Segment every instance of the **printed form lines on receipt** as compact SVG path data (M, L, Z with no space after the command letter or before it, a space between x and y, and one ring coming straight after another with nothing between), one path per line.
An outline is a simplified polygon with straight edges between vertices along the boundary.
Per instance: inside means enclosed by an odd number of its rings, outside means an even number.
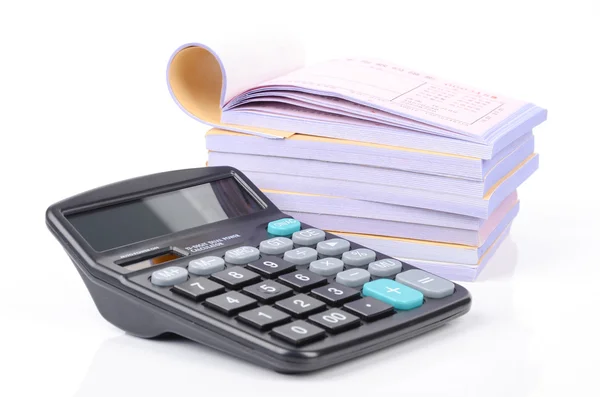
M397 96L390 100L392 102L393 102L400 97L417 89L423 86L424 85L429 84L426 82L424 82L419 85Z

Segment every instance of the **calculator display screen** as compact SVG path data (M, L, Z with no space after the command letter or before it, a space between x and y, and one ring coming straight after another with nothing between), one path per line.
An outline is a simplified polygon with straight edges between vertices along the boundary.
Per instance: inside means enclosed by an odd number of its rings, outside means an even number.
M70 222L95 250L102 251L161 236L260 211L265 209L232 176L213 182L147 197L141 199L66 216Z

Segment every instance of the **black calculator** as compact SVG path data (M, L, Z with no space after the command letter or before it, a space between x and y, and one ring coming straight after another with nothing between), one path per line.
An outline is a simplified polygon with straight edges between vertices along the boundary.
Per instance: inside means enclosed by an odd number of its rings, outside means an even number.
M375 251L298 221L284 214L238 170L230 167L207 167L161 173L123 181L86 192L52 205L46 215L47 226L67 252L86 285L99 311L109 322L131 334L146 338L176 334L279 372L296 373L313 371L364 355L433 329L467 312L472 299L466 289L447 280Z

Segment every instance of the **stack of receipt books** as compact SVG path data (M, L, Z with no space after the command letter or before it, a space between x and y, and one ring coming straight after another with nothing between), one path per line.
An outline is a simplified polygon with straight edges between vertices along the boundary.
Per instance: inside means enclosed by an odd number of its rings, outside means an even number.
M271 41L240 47L187 44L177 49L170 60L167 75L169 89L177 104L189 115L213 127L206 135L209 166L229 165L240 169L284 212L302 221L385 253L444 277L456 280L474 280L506 237L519 210L519 201L516 190L539 167L532 129L546 119L548 111L535 105L439 78L381 60L354 58L340 59L306 66L301 46Z

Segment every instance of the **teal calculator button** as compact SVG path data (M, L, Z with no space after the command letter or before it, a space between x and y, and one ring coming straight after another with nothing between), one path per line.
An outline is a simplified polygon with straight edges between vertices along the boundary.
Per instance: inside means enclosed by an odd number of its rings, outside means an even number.
M269 234L276 236L288 236L300 230L301 226L300 222L294 219L290 218L281 218L283 219L276 220L269 223L267 230Z
M362 292L364 296L368 296L386 303L399 310L408 310L416 308L423 304L423 295L421 292L389 279L379 279L374 281L364 284Z

